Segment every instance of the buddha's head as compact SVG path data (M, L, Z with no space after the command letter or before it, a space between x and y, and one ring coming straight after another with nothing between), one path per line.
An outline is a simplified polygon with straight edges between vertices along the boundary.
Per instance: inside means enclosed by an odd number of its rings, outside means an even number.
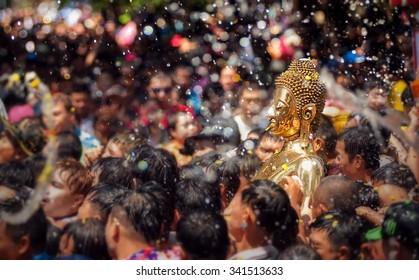
M268 114L270 121L269 129L271 133L277 136L282 136L287 140L293 140L299 137L302 129L308 130L303 133L312 133L316 131L321 113L324 107L326 94L326 89L323 83L319 82L319 76L314 63L310 60L300 60L292 62L288 69L277 78L275 82L276 87L273 102Z

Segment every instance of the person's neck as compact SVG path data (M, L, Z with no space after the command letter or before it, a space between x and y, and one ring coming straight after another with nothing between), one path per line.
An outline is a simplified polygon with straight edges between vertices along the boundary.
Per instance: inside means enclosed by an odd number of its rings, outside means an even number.
M244 113L240 114L242 120L245 124L250 125L252 124L252 119L253 115L245 114L247 113Z
M268 244L264 237L260 235L256 236L252 238L249 237L245 234L242 240L236 242L236 248L238 253L244 251L253 249L266 246Z
M116 249L116 259L121 260L127 259L129 257L133 254L141 250L143 250L149 248L150 246L149 244L143 241L133 239L125 238L120 239L120 243Z
M368 171L363 171L365 172L359 172L357 178L355 178L355 181L361 181L366 184L370 183L371 181L372 172Z

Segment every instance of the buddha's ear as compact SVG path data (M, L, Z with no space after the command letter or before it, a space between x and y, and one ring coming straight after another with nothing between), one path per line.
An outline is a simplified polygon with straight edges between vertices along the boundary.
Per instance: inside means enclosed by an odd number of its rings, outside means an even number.
M307 147L309 144L310 139L309 139L311 131L311 126L310 128L311 123L315 117L317 112L315 103L310 103L303 106L303 107L301 111L301 116L302 118L301 123L300 140L302 147Z

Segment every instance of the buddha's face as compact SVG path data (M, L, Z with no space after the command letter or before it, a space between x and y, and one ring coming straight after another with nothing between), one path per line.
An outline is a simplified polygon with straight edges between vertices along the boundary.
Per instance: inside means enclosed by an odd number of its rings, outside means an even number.
M296 110L296 103L293 95L288 88L280 87L275 90L274 99L271 107L268 112L267 116L270 120L269 128L272 134L277 136L290 137L294 135L299 132L300 126L300 122Z

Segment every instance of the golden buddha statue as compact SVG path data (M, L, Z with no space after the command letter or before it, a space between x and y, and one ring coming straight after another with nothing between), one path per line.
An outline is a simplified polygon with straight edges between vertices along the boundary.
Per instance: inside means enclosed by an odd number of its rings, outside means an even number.
M325 104L326 89L324 85L319 82L319 76L314 63L308 59L301 59L292 62L287 71L283 73L276 79L275 84L274 100L272 105L268 112L270 123L267 129L274 135L283 137L286 141L284 147L280 152L276 153L265 162L254 179L268 179L281 186L283 176L297 176L302 182L302 189L305 201L312 195L325 173L325 165L321 158L316 155L311 144L311 136L317 129L321 113Z

